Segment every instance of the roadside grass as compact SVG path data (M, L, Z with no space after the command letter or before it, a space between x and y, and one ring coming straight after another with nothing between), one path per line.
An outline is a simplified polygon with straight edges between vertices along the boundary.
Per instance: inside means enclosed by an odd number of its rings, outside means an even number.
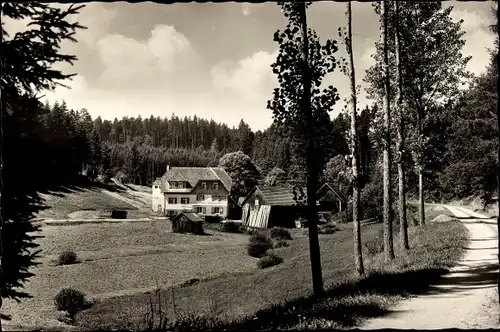
M352 231L350 224L344 225L337 233L319 236L322 258L323 276L328 295L325 299L315 299L310 296L311 281L307 237L294 238L288 247L275 249L276 253L284 259L283 263L270 269L258 270L251 274L229 275L181 288L159 289L156 298L146 293L103 299L92 308L77 314L76 324L86 329L121 329L133 327L142 330L148 329L144 321L144 314L151 314L151 309L160 306L165 310L164 316L171 322L177 321L176 328L184 327L188 330L211 327L241 330L308 328L340 328L357 326L365 319L386 313L395 302L407 296L423 292L461 258L467 239L467 231L462 224L453 221L428 224L422 227L409 227L410 252L402 252L395 237L396 260L386 264L382 253L371 255L363 248L367 278L359 279L353 274ZM362 226L362 242L375 239L381 228L380 224ZM186 316L178 313L191 313Z
M117 210L136 210L137 208L125 202L101 192L98 187L92 188L75 188L72 190L67 189L62 192L60 191L50 191L47 193L42 193L41 195L44 200L45 209L40 212L36 217L43 218L63 219L68 218L70 214L79 211L89 210L94 211Z

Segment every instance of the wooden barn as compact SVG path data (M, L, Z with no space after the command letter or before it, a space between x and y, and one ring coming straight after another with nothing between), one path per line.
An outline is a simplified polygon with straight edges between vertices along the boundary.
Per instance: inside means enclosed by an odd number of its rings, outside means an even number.
M304 215L305 208L297 205L296 197L300 196L302 193L291 185L279 185L277 186L256 186L247 196L242 203L242 224L246 226L261 228L283 227L292 228L296 227L295 221L299 216ZM300 198L304 199L305 195Z
M319 212L338 213L346 210L347 206L348 199L339 189L339 188L332 183L328 183L323 184L317 192L317 198L319 202Z
M203 234L203 220L199 216L194 213L190 212L181 212L175 216L172 220L172 232L177 233L184 233Z

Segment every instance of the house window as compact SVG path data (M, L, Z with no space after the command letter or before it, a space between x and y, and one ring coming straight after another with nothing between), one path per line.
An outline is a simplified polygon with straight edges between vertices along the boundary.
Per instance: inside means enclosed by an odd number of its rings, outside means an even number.
M172 189L176 189L177 187L177 182L171 182L171 187Z
M182 182L178 182L178 187L179 189L183 189L184 187L184 183Z
M255 199L255 205L258 206L259 204L259 200L257 199Z
M205 212L203 210L205 209L202 207L196 207L196 213L200 213L201 214Z
M204 199L204 195L202 194L198 194L197 197L197 201L203 201Z
M169 197L168 200L168 204L177 204L177 198L175 197Z
M217 214L222 213L222 208L218 207L212 207L212 214Z
M202 184L201 185L203 190L206 190L207 188L206 182L202 182Z
M203 207L202 210L202 214L206 214L206 207Z
M214 190L218 190L218 183L213 183L212 188Z
M189 204L189 197L182 197L181 200L181 204Z

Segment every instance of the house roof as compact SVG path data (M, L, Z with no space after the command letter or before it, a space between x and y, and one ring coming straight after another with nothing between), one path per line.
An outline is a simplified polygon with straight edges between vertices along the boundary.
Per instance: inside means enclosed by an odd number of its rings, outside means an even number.
M181 212L173 218L174 220L178 219L182 215L186 216L190 221L197 222L203 221L197 214L190 212Z
M285 206L289 206L298 205L295 199L294 190L294 186L287 184L281 184L283 185L271 186L256 186L249 194L242 203L242 206L247 201L256 190L260 191L269 205ZM306 192L304 189L304 193Z
M317 192L318 194L323 190L326 188L331 190L338 198L344 202L347 202L348 200L348 199L339 189L336 185L330 182L326 182L328 183L323 184Z
M171 167L162 177L162 182L171 181L187 181L194 188L200 180L220 180L229 192L232 186L232 181L228 174L222 168L218 167ZM164 186L164 191L166 191L166 186Z

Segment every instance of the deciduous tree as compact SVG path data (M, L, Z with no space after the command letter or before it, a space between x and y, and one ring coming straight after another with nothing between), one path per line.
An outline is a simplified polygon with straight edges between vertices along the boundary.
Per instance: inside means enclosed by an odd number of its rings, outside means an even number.
M315 31L307 27L306 8L310 5L305 3L288 2L279 4L288 22L284 31L277 31L274 36L274 40L279 44L279 52L276 60L272 67L278 78L279 88L274 90L274 99L268 102L268 109L272 110L274 120L287 132L292 134L303 154L307 171L307 198L310 256L314 295L319 296L324 294L318 236L317 231L318 217L316 205L316 193L318 178L317 164L322 158L320 153L324 124L329 122L329 112L339 98L336 89L332 86L321 89L321 83L324 76L333 71L336 65L334 54L337 50L336 41L329 40L322 46Z

